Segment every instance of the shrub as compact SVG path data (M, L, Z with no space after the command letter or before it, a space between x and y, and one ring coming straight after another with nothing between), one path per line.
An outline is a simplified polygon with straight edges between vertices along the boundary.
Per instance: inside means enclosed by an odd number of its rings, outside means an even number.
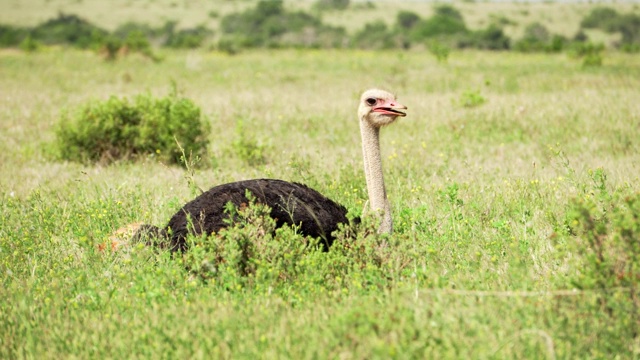
M337 238L328 252L323 252L318 239L301 236L294 228L286 226L276 229L276 222L270 216L270 207L257 203L251 194L247 192L248 204L238 208L229 203L225 210L229 215L228 226L212 236L188 237L189 247L180 260L192 273L212 286L218 286L230 291L249 289L258 293L289 293L291 289L323 293L337 291L341 293L347 287L361 291L379 291L390 284L391 273L398 271L395 264L405 264L410 259L400 251L390 250L402 247L398 244L388 244L391 239L377 235L375 217L366 217L363 224L352 226L342 226L336 233Z
M441 63L446 63L450 54L451 49L448 46L444 45L437 41L434 41L429 44L428 48L431 53L435 56L437 61Z
M175 48L196 48L201 46L205 40L213 34L213 32L202 25L192 28L184 29L176 31L176 22L168 22L165 26L163 30L166 39L164 42L164 46Z
M98 27L75 15L67 15L61 12L57 18L51 19L33 28L31 33L34 39L46 44L66 44L85 49L88 48L100 48L104 39L108 37L108 32Z
M599 292L599 303L604 315L610 317L611 331L621 338L630 338L637 337L640 324L640 293L637 288L640 281L640 193L630 194L623 190L617 190L613 193L609 192L606 182L606 175L602 169L590 171L594 186L593 190L571 200L566 218L566 226L571 237L566 242L572 254L576 254L576 272L570 279L572 285L580 289L595 290ZM616 291L627 290L616 296L607 295L609 291Z
M92 101L69 113L63 113L56 131L57 141L61 158L72 161L109 163L118 160L135 159L144 156L152 155L164 161L175 164L180 162L181 152L175 141L177 141L184 147L186 154L192 154L196 156L205 155L209 125L201 120L200 110L192 101L178 96L175 92L163 98L154 98L149 95L138 95L132 101L122 98L112 97L105 101Z
M138 52L150 58L155 61L159 60L158 56L154 54L149 41L142 31L132 31L127 34L123 42L123 46L129 51Z
M274 285L285 284L297 278L302 267L300 265L305 256L321 252L317 239L306 238L298 234L291 227L276 228L276 221L270 217L270 208L266 205L257 203L251 193L246 193L250 203L240 209L229 203L224 211L229 214L228 227L221 230L218 234L210 236L189 237L190 244L182 259L183 262L191 272L207 282L223 286L230 290L238 290L245 287L255 286L256 282Z
M431 17L427 19L418 21L413 27L409 34L409 39L414 42L423 42L436 39L453 47L459 47L469 32L460 12L454 8L448 5L443 5L435 8L435 14Z
M396 23L399 28L405 30L410 30L414 28L414 26L422 19L416 13L409 11L402 10L404 11L399 11L396 17Z
M608 31L613 32L620 32L622 36L620 43L621 46L626 45L633 45L640 46L640 16L636 14L626 14L618 17L617 21L616 21L609 25Z
M580 24L582 28L598 28L603 30L608 28L617 21L619 15L616 10L606 7L596 7L582 20Z
M370 49L388 49L396 47L397 42L395 37L389 30L386 24L381 20L380 20L365 24L364 28L356 33L353 38L353 45L359 48Z
M522 38L514 44L514 49L524 52L528 52L543 51L546 49L550 36L549 32L545 26L537 22L530 24L525 28L523 39Z
M483 104L487 101L485 97L481 94L479 90L468 90L463 92L460 97L458 101L458 105L463 107L470 108L479 106Z
M244 123L243 121L239 121L236 126L236 138L232 144L232 149L236 155L250 166L256 166L266 164L266 158L265 151L267 147L257 142L254 137L249 134L245 129Z
M0 25L0 47L12 47L17 46L23 42L25 38L29 35L28 29L6 25Z
M113 32L112 35L120 39L124 40L133 35L135 37L141 37L145 38L149 43L151 39L152 40L157 40L165 35L163 32L166 26L159 28L153 28L147 24L143 24L132 22L127 22L117 27Z
M343 10L348 8L350 4L350 0L318 0L314 5L315 8L319 10Z
M496 50L506 50L510 48L510 39L505 34L502 28L493 24L487 27L486 29L473 32L470 34L468 46L479 49Z
M281 0L261 1L254 7L240 13L233 13L222 17L220 27L224 35L222 40L228 43L232 43L239 47L278 47L283 45L313 47L330 45L335 46L341 43L340 38L344 36L344 29L323 25L319 18L303 12L290 12L285 10Z
M26 52L33 52L38 50L39 49L41 45L38 41L33 39L30 35L27 35L24 39L19 45L20 49Z
M436 14L430 18L420 22L414 27L415 31L413 33L414 38L419 39L423 39L438 36L444 36L462 33L466 33L468 31L464 22L459 13L453 11L454 9L448 6L444 6L437 8L441 11L436 11ZM448 10L450 8L453 10Z
M600 44L594 44L590 42L577 42L572 45L569 53L572 58L582 59L582 63L583 67L590 67L601 66L603 61L602 53L604 49L604 45Z
M633 48L633 46L640 46L640 16L633 13L621 15L613 9L605 7L599 7L592 10L593 11L581 21L581 28L597 28L610 33L614 33L619 32L622 36L620 43L620 47L627 48Z

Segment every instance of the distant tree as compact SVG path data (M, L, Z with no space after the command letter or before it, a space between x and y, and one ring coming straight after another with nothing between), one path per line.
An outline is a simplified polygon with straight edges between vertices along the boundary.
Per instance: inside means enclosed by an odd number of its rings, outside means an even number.
M616 10L606 7L595 7L581 22L581 28L595 28L604 29L608 28L611 24L616 22L619 15Z
M349 7L350 3L350 0L318 0L314 5L314 7L320 10L343 10Z
M254 8L250 8L242 12L229 14L222 18L220 28L223 34L220 44L226 49L236 49L244 47L257 47L298 46L312 47L329 45L334 46L338 45L345 32L342 28L331 27L323 24L318 17L301 11L292 12L286 10L281 0L273 1L261 0Z
M396 22L398 27L404 30L410 30L421 20L420 16L415 13L410 11L405 11L403 10L397 13Z
M386 24L381 19L373 22L365 24L364 28L359 31L354 35L353 40L355 46L360 48L369 49L387 49L396 47L397 43L393 34L389 30Z
M492 50L506 50L510 48L510 39L507 37L502 28L497 25L491 24L485 29L479 30L471 33L469 37L469 46L474 48Z
M415 40L421 40L432 37L446 37L469 32L459 11L452 7L447 5L435 7L435 14L431 17L425 20L420 21L413 27L412 36Z
M59 13L57 17L49 20L33 28L31 34L34 39L46 44L67 44L81 48L98 47L102 46L103 41L108 37L108 32L75 15L67 15L63 13Z

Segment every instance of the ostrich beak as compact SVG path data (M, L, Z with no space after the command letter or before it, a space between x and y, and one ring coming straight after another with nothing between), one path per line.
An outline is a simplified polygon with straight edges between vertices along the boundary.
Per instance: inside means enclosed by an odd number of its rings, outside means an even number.
M406 116L406 113L399 110L406 110L407 107L399 103L394 100L385 100L385 101L372 109L373 112L377 112L385 114L393 115L402 117Z

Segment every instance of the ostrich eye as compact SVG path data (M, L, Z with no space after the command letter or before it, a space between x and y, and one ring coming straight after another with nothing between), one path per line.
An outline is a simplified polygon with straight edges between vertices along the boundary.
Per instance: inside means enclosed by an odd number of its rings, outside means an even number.
M373 98L368 98L364 101L368 104L366 105L372 106L376 104L377 103L377 99Z

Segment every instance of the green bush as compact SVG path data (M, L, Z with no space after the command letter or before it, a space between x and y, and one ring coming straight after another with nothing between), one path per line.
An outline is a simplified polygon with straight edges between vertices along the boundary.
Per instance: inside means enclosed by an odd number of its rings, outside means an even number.
M197 48L201 46L207 38L211 36L213 32L202 25L192 28L176 30L176 22L167 22L163 29L163 34L166 39L162 45L173 48Z
M355 47L367 49L388 49L396 47L398 42L392 32L390 32L386 24L381 20L380 20L365 24L364 28L356 33L353 38L353 44Z
M236 137L232 144L232 149L235 154L236 155L250 166L264 165L267 160L265 152L266 147L258 142L252 135L247 132L243 121L239 121L236 126Z
M438 39L439 42L451 47L458 48L463 46L469 33L461 13L456 9L448 5L442 5L435 8L435 14L431 17L427 19L418 20L411 28L407 33L408 39L413 43L420 43L431 42ZM402 25L398 24L398 28L402 29Z
M29 30L24 28L7 25L0 25L0 47L13 47L17 46L23 42L25 38L29 35Z
M524 35L521 39L514 44L514 49L519 51L526 52L530 52L545 51L548 45L550 37L551 36L547 28L543 25L537 22L530 24L525 28Z
M249 205L238 208L229 203L225 211L230 215L227 228L222 229L214 236L188 237L189 245L181 260L191 273L211 285L219 286L231 291L246 289L262 292L287 294L291 288L320 293L337 291L341 292L348 285L364 291L368 289L375 291L388 287L390 282L389 271L393 269L393 264L408 262L408 257L393 249L400 247L396 244L389 245L386 238L377 235L375 218L371 217L365 218L362 224L355 226L342 226L336 233L337 237L329 252L323 252L318 239L301 236L294 228L286 226L276 229L276 221L269 216L270 208L266 205L257 203L248 192Z
M518 51L525 52L560 52L567 48L570 43L569 39L561 35L555 34L551 34L545 26L537 22L535 22L527 26L523 37L514 44L513 48ZM580 37L584 36L583 33Z
M436 7L434 16L427 19L420 21L414 26L412 34L413 39L418 40L422 40L438 36L449 36L457 34L464 34L468 32L467 28L461 14L454 8L447 5Z
M476 107L484 104L487 100L480 92L479 90L468 90L463 92L458 100L458 105L463 107L470 108Z
M33 52L37 51L40 47L42 45L38 41L33 39L30 35L27 35L24 39L19 45L20 49L26 52Z
M611 33L621 33L620 47L626 49L631 49L640 47L640 15L631 13L627 14L619 14L616 10L605 7L599 7L592 10L581 22L581 28L596 28Z
M450 54L451 50L448 46L444 45L437 41L432 41L428 46L429 51L435 56L437 61L441 63L446 63Z
M32 29L31 34L33 38L47 45L56 44L65 44L84 49L89 48L100 48L103 42L108 36L108 32L98 27L75 15L67 15L61 12L57 18L51 19L39 25Z
M582 28L598 28L603 30L608 28L618 20L619 15L617 11L611 8L605 7L596 7L582 20L580 24Z
M599 295L598 300L604 315L609 317L610 329L617 337L630 339L638 336L638 330L640 326L640 293L637 288L640 281L640 193L629 193L622 189L610 193L606 181L606 175L601 168L590 172L594 185L593 189L572 200L565 220L570 237L566 244L578 263L575 272L570 279L572 285L578 288L597 291ZM608 295L609 291L619 291L626 290L617 296Z
M58 146L61 158L69 161L109 163L118 160L134 159L145 156L153 156L163 161L176 164L180 163L181 153L176 141L182 145L186 154L200 156L205 154L208 142L209 125L201 119L200 109L190 100L180 97L175 93L162 98L154 98L149 95L138 95L131 101L124 98L112 97L105 101L92 101L71 112L62 115L56 131Z
M318 9L319 10L343 10L348 8L350 4L350 0L317 0L315 4L314 3L314 8Z
M403 11L399 11L396 17L396 23L399 28L405 30L409 30L413 29L416 24L421 20L420 16L414 12L402 10Z
M578 59L582 59L582 63L583 67L594 67L601 66L603 61L603 57L602 53L604 50L604 45L600 44L596 44L589 42L576 42L571 45L569 52L569 56Z
M232 43L237 47L279 47L284 45L306 47L339 46L344 35L344 29L323 25L319 18L300 11L292 12L285 10L281 0L273 1L259 1L255 8L250 8L243 12L229 14L221 19L220 29L223 33L223 40L225 44Z
M506 50L510 48L510 39L506 35L501 27L491 24L485 29L473 32L469 35L468 46L479 49L494 50Z

